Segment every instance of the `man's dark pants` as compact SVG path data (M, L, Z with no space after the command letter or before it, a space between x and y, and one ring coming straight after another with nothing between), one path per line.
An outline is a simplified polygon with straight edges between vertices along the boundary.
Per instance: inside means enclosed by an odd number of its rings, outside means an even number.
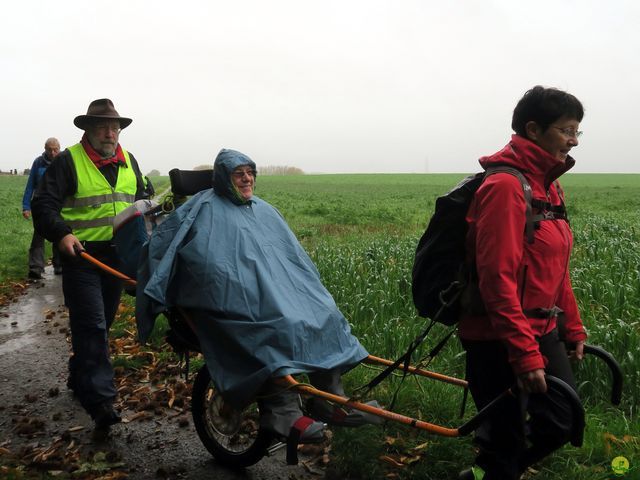
M73 355L69 361L69 384L85 409L91 414L99 404L112 403L116 396L116 391L113 379L114 374L110 359L108 333L118 308L122 289L122 282L111 275L99 269L80 257L72 258L64 257L63 268L63 288L65 303L69 310ZM116 265L115 249L107 246L89 253L108 265Z
M44 272L45 264L44 248L45 246L45 239L34 231L29 250L29 258L28 262L29 268L29 273L40 275ZM59 251L55 243L52 243L52 262L55 270L59 270L62 264Z
M557 391L551 389L545 394L521 394L516 398L511 398L476 431L475 441L480 449L475 463L485 470L485 480L505 480L518 479L525 470L569 441L572 427L571 407L567 400ZM462 344L467 352L466 371L469 387L478 411L497 396L515 383L516 379L509 364L505 346L499 342L475 342L462 340ZM540 351L547 360L545 372L563 380L575 390L575 382L565 347L555 330L539 339Z

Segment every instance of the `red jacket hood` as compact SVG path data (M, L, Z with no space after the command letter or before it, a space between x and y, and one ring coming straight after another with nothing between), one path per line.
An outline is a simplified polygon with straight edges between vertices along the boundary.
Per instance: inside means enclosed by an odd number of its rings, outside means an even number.
M553 181L554 181L575 165L575 160L569 155L563 163L531 141L518 135L514 134L508 144L501 150L494 154L480 158L479 162L483 169L493 166L501 165L513 167L521 171L532 181L543 186L546 191Z

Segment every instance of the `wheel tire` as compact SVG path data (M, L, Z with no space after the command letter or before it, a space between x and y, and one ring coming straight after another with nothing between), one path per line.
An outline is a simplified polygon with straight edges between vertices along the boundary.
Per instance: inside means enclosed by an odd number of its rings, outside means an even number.
M206 448L219 463L229 467L238 468L250 466L261 460L265 455L274 437L272 433L259 426L259 412L257 403L253 402L240 412L232 410L220 416L220 409L225 405L212 382L206 364L197 373L192 390L192 414L194 423L198 436Z

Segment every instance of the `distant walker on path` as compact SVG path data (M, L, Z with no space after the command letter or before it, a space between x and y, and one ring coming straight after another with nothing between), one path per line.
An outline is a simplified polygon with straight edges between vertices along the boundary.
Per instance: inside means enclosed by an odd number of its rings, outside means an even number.
M56 138L52 137L46 140L44 147L44 152L33 161L25 189L22 202L22 215L27 220L31 218L31 201L35 192L39 185L46 170L51 164L60 151L60 143ZM28 270L28 279L42 279L42 275L45 265L44 246L45 238L37 233L34 228L31 244L29 249ZM54 272L57 276L62 273L62 268L59 251L56 244L52 242L52 248Z

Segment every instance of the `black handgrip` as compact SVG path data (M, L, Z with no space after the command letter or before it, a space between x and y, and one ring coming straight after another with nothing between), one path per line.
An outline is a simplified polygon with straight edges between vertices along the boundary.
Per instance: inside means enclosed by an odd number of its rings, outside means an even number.
M584 409L576 392L564 381L556 377L549 375L544 375L548 388L558 390L563 394L570 405L572 418L572 429L570 439L571 444L577 447L582 446L585 423L585 414ZM466 435L477 429L488 416L495 410L499 408L506 398L518 395L518 387L516 384L497 397L467 422L457 429L460 435Z
M585 412L581 402L576 392L567 383L560 379L550 375L546 375L545 378L548 388L555 388L563 393L571 405L572 415L572 428L570 440L571 444L576 447L581 447L583 443L583 439L585 424Z
M584 344L584 353L596 356L604 361L610 369L612 377L612 385L611 402L615 405L619 405L621 401L623 382L623 377L622 370L619 364L609 352L598 346Z

